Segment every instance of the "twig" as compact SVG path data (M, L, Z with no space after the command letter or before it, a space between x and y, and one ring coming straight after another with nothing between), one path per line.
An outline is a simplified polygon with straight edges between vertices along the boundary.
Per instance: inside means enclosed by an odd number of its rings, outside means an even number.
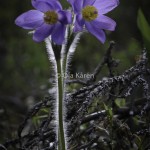
M112 67L112 63L110 66L110 63L110 58L112 62L111 53L111 51L113 48L115 44L115 43L116 42L112 41L111 40L110 45L105 54L102 60L98 65L94 71L94 73L93 73L95 78L92 78L87 81L88 83L91 82L95 81L97 76L100 72L102 68L104 65L105 64L107 63L110 69L110 67L111 65Z
M102 60L95 69L92 74L93 75L92 78L87 79L89 80L78 80L80 79L67 80L67 82L65 83L69 84L74 83L78 83L84 85L89 85L95 81L96 81L96 79L97 75L98 75L105 64L107 63L107 65L109 69L110 74L112 75L112 69L111 71L112 64L111 51L113 48L115 44L115 43L116 42L112 41L111 40L110 45L105 54ZM94 79L93 77L94 75Z
M81 124L82 124L92 121L90 120L94 120L97 119L101 117L105 117L106 116L106 112L107 111L103 110L99 112L95 112L86 116L82 119Z
M87 82L83 80L75 79L71 79L73 80L67 80L66 84L67 82L67 84L78 83L82 85L87 85Z

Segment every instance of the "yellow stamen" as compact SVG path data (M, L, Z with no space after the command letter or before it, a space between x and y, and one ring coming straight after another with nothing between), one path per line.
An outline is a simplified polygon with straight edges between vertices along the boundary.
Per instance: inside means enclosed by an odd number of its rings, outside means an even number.
M55 24L58 20L58 16L56 12L54 11L48 11L44 13L44 19L45 23L50 24Z
M98 14L98 13L97 9L93 6L86 6L86 7L82 9L82 14L83 18L87 21L91 21L97 18Z

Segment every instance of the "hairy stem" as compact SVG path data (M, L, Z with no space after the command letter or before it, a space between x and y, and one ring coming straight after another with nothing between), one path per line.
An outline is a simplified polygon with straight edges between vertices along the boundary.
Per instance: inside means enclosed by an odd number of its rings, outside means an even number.
M55 99L56 99L54 107L56 123L56 132L58 144L57 149L60 150L66 150L66 141L65 137L64 122L64 102L63 104L64 98L64 82L62 76L61 76L63 72L62 67L61 61L61 57L60 55L57 59L56 56L54 53L53 47L52 46L51 41L48 37L45 41L46 42L46 46L49 60L51 62L53 71L54 71L54 76L56 92Z
M65 102L66 84L66 78L67 77L63 78L63 75L67 75L68 72L69 74L69 65L71 61L73 55L75 51L81 33L78 34L74 37L72 43L71 41L71 45L69 45L68 40L68 29L66 32L65 44L63 45L59 56L55 55L49 38L46 41L47 51L49 56L49 60L52 62L55 75L55 80L57 92L56 93L56 98L55 113L56 123L57 121L56 128L56 132L58 143L57 149L60 150L67 150L68 147L67 142L67 137L65 133L65 128L67 124L66 124L64 120L65 116L65 111L63 110L66 110L65 106Z
M60 60L57 60L57 73L61 76L58 76L58 139L59 137L58 141L59 139L58 144L59 145L58 148L60 150L66 150L65 136L64 125L64 113L63 109L64 111L63 107L64 109L63 97L64 93L63 88L64 83L63 82L62 75L61 77L62 72Z

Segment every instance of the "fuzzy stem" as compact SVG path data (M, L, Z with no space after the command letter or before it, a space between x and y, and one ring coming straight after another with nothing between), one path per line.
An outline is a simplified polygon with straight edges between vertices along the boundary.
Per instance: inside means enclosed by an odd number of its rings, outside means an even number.
M57 149L60 150L67 150L68 147L67 142L67 137L65 133L66 122L64 121L65 115L65 111L63 110L66 110L65 106L65 102L66 84L66 78L67 77L63 78L63 75L67 75L68 72L69 74L69 65L71 61L71 59L75 51L79 38L81 34L80 33L76 35L71 43L72 44L68 46L68 29L66 32L65 44L62 47L61 51L60 56L56 58L56 56L54 53L51 43L50 39L46 39L46 43L47 51L49 56L49 60L52 62L54 69L53 67L55 74L55 79L57 92L56 97L55 116L57 123L56 128L56 132L58 143Z
M63 101L63 97L64 93L63 89L63 85L62 72L60 59L58 60L57 61L57 72L60 76L58 78L58 97L59 95L58 104L58 139L59 137L58 146L59 144L58 149L61 150L66 150L65 139L64 125L64 121L63 117L64 119L64 115L63 106L64 106Z
M46 47L48 55L49 60L52 64L52 68L54 72L55 75L54 78L56 84L55 86L57 91L55 96L56 100L55 107L54 105L55 113L55 118L57 123L56 126L56 132L58 143L57 149L60 150L66 150L66 145L65 141L66 141L65 137L64 126L64 106L63 102L64 96L64 90L63 85L64 87L64 82L62 76L62 68L60 59L57 59L54 53L54 52L53 48L51 44L51 41L48 37L45 41L46 43ZM60 76L58 76L59 74Z

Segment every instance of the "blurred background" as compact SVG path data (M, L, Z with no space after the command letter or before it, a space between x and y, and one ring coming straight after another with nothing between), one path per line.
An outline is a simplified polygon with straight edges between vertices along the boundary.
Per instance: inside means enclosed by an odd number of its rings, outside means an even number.
M0 3L0 143L15 136L17 128L23 119L28 109L37 102L43 99L44 97L49 95L49 91L50 83L49 83L51 72L44 43L35 43L32 39L32 35L29 35L27 30L22 29L14 24L16 17L28 10L33 9L30 0L7 0L3 1L1 0ZM140 54L143 47L146 47L148 51L148 57L150 57L150 10L149 12L150 4L150 0L120 0L120 6L107 15L114 19L117 23L116 31L112 32L106 31L107 37L107 41L103 46L96 38L87 33L82 36L73 60L71 70L73 72L84 72L82 73L92 72L96 66L101 60L103 55L108 47L111 40L115 41L116 45L112 53L114 58L118 59L120 63L116 70L116 74L121 74L126 69L135 64ZM64 0L62 1L64 8L68 8L69 5ZM104 70L100 77L105 76L105 70Z

